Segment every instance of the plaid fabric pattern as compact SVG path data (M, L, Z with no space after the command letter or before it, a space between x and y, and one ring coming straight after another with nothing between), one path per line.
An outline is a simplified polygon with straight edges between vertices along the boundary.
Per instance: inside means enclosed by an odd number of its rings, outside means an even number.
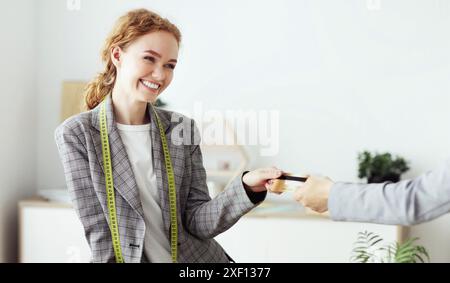
M193 120L177 113L155 108L165 130L175 176L178 220L178 262L230 262L224 250L213 238L231 227L242 216L257 205L251 201L244 188L239 175L224 191L211 201L206 184L206 174L202 160L202 155L199 145L199 134ZM84 228L85 235L92 252L92 262L115 262L109 223L101 143L99 119L100 105L92 110L73 116L62 123L55 131L55 139L64 171L67 186L75 209ZM111 95L106 100L106 110L115 192L117 214L121 246L125 262L146 262L143 250L145 227L141 202L130 162L116 126L112 106ZM151 121L153 164L156 174L165 231L170 240L170 220L168 186L159 131L154 119L152 110L148 106L148 114ZM172 134L172 130L184 127L180 134Z

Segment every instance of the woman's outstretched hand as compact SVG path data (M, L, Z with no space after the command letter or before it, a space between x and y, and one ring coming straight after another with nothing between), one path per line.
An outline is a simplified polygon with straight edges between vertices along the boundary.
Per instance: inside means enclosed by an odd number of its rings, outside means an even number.
M275 167L270 167L268 168L262 168L247 172L243 177L242 180L246 188L251 190L254 192L261 192L265 191L269 189L271 185L271 181L279 177L283 174L283 171Z

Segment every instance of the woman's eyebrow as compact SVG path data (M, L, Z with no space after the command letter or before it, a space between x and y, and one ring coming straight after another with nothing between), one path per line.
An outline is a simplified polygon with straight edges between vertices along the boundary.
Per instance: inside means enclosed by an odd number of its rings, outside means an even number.
M163 57L160 54L153 50L147 50L143 52L149 53L159 58ZM175 62L176 64L177 60L175 59L171 59L167 62Z

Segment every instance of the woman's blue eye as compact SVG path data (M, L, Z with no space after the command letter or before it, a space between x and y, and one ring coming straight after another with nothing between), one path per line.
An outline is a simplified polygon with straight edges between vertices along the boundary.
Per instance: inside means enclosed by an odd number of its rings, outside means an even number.
M157 60L153 57L151 56L148 56L144 57L144 59L149 61L153 63L157 62L155 61ZM171 70L175 69L175 65L173 64L168 64L164 66L168 67L169 69L173 69Z
M175 65L171 64L169 64L166 66L173 70L174 68L175 70Z
M155 58L153 57L147 56L145 57L144 58L144 59L152 62L155 62Z

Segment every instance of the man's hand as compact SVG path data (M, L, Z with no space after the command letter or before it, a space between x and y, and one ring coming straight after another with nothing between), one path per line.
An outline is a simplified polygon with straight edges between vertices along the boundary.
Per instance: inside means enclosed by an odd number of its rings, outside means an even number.
M264 168L258 169L248 172L243 176L242 180L247 189L249 189L254 192L262 192L267 190L270 186L270 181L277 178L281 176L283 172L275 167L271 167L269 168Z
M308 178L304 185L296 189L294 196L295 200L300 203L304 206L313 210L320 213L328 211L328 198L330 190L334 182L327 177L312 176L308 176Z

